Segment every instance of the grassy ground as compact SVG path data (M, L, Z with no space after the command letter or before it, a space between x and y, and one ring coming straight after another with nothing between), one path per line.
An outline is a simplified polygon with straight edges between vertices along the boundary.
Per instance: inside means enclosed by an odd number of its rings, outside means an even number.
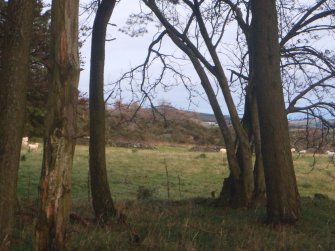
M126 213L128 225L111 222L109 226L102 228L92 224L86 225L77 221L70 225L68 236L68 250L335 250L335 166L329 163L326 156L295 156L294 160L300 195L302 196L303 215L301 220L294 226L271 227L262 223L265 216L265 208L257 208L250 210L236 210L211 207L211 193L215 190L217 195L221 188L223 179L228 173L226 159L219 153L205 153L189 152L187 147L175 146L177 147L162 146L155 150L136 150L120 148L107 148L108 173L111 189L117 208ZM41 164L41 148L38 152L28 153L23 149L22 155L26 157L21 163L18 189L23 213L18 216L17 243L13 250L30 250L32 246L33 226L36 205L37 187ZM84 219L93 218L92 210L89 203L88 170L88 147L78 146L75 154L72 184L73 212ZM313 197L316 193L324 194L330 199ZM136 199L146 197L145 201Z

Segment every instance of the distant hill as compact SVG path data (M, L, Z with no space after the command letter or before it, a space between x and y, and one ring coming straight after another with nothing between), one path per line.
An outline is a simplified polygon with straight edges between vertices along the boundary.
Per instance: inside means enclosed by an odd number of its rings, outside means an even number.
M196 113L197 117L198 116L201 121L206 122L217 122L216 118L215 118L214 114L204 113Z
M162 142L205 145L224 145L222 137L214 114L181 110L167 104L157 106L156 109L141 107L136 103L129 104L118 101L113 106L109 106L106 111L106 135L107 141L112 143L119 142ZM292 134L292 145L298 146L297 139L301 145L301 149L305 148L306 143L301 139L305 136L299 134L306 126L307 120L291 120L289 122L290 131ZM78 126L80 135L89 135L88 128L88 102L82 102L78 114ZM310 120L310 126L316 128L321 127L321 122ZM229 116L225 115L225 119L230 127L231 121ZM335 119L329 121L335 125Z
M195 113L201 122L209 124L217 124L217 121L214 115L215 114L205 113ZM307 120L308 119L289 119L288 124L289 122L289 128L305 128L307 124ZM308 123L309 123L309 127L314 128L321 128L322 126L322 124L320 120L313 120L311 119ZM225 119L227 120L229 125L231 124L230 118L228 115L224 115ZM334 126L335 126L335 119L331 119L327 121Z
M119 102L109 108L106 112L106 133L107 141L111 143L144 142L162 142L207 145L223 145L222 138L218 127L205 124L197 113L181 110L167 104L156 106L155 109L139 107L139 104L127 104ZM214 118L214 115L208 113L209 117Z
M309 127L314 128L321 128L322 126L322 125L321 121L317 119L317 120L312 119L308 121L307 119L292 120L292 119L288 121L289 125L289 128L305 128L307 125L308 122L309 126ZM335 119L331 119L327 121L334 126L335 126Z

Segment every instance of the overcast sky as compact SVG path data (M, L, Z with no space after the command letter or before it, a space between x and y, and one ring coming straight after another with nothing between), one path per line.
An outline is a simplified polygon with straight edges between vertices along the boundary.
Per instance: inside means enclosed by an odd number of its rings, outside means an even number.
M105 85L118 80L123 73L144 62L147 53L147 49L154 35L156 28L149 28L149 32L139 37L131 37L119 31L120 28L124 27L130 14L139 12L140 8L146 9L144 4L140 5L140 0L121 0L116 6L109 22L117 26L109 28L108 32L109 38L115 38L115 40L106 43L105 78ZM177 86L167 92L159 91L155 94L155 104L158 104L163 99L178 108L201 112L213 113L208 101L204 97L192 99L193 103L188 102L188 93L183 86ZM90 42L92 38L88 38L81 50L81 54L85 62L80 77L79 89L84 92L88 92L89 82ZM189 63L182 70L187 75L191 75L194 83L198 83L199 80ZM225 43L236 44L235 33L227 31L222 41ZM176 47L166 37L164 44L166 49L178 53ZM225 114L228 114L224 100L220 96L219 101ZM204 93L202 87L198 85L196 88L200 93ZM239 98L236 94L234 98L235 104L239 103ZM80 4L84 4L92 0L80 0ZM123 88L129 87L128 82L123 82ZM130 95L123 95L126 99ZM171 82L175 80L171 79L166 80ZM228 61L224 59L222 61L226 63ZM93 22L94 15L90 21ZM46 0L46 2L51 2L51 0ZM81 24L83 17L85 16L81 16ZM225 57L221 53L220 56Z
M131 37L117 30L124 26L130 14L139 12L140 8L146 8L143 3L140 7L139 1L129 0L123 0L118 4L117 4L112 15L110 22L116 25L108 30L109 37L117 38L113 41L106 43L105 77L105 85L118 79L121 75L132 67L136 66L144 62L146 55L148 46L152 40L155 30L149 28L149 32L139 37ZM208 101L204 98L193 98L191 105L188 99L188 94L184 87L178 85L167 92L158 91L154 98L157 105L162 100L169 102L175 107L187 110L202 112L213 113ZM88 92L89 80L90 43L91 38L89 38L81 49L81 54L86 64L81 68L85 69L81 72L79 88L81 91ZM172 43L167 45L172 49L176 50L174 45ZM194 82L198 82L198 78L193 72ZM198 85L199 92L203 92L202 87ZM184 69L186 73L192 68L190 67ZM89 1L87 0L80 0L81 4ZM124 87L128 84L124 81ZM225 108L223 108L225 114L227 113Z

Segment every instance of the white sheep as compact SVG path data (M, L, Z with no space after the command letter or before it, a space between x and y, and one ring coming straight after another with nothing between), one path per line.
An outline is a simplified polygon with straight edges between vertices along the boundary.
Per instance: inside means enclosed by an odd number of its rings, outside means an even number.
M297 152L296 151L296 149L295 148L291 148L291 153Z
M330 151L326 151L326 152L328 156L329 161L333 161L334 159L335 152Z
M222 148L218 151L222 153L223 153L223 154L227 152L228 151L224 148Z
M307 150L301 150L297 153L299 153L299 155L305 156L305 155L307 152Z
M22 140L22 145L27 146L28 146L28 144L29 138L27 137L23 137Z
M39 143L34 143L36 144L28 144L28 149L29 153L31 151L37 151L38 147L39 147Z

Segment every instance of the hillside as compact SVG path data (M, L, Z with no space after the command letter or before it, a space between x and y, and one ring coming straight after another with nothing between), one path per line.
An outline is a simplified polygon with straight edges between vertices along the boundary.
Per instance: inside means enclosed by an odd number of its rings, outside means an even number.
M220 145L224 144L220 133L218 127L207 127L205 123L201 118L198 113L180 110L168 105L163 105L159 106L154 109L150 108L145 108L139 107L137 104L127 105L119 103L108 110L106 117L106 123L108 142L163 142L189 144L208 145L206 144Z
M224 145L224 143L214 115L209 113L200 113L181 110L169 105L161 105L154 108L144 108L135 103L131 104L116 102L113 107L108 107L106 114L106 134L107 140L110 144L121 143L130 143L137 142L156 143L160 142L190 144L203 145ZM334 143L329 131L327 135L321 130L321 124L317 121L309 121L309 133L306 133L307 120L289 120L289 124L291 139L291 146L298 149L315 148L320 148L320 141L324 146L329 146ZM88 113L87 102L81 102L78 119L80 131L80 135L88 135ZM229 116L225 116L230 126L231 124ZM335 124L335 119L329 121Z

